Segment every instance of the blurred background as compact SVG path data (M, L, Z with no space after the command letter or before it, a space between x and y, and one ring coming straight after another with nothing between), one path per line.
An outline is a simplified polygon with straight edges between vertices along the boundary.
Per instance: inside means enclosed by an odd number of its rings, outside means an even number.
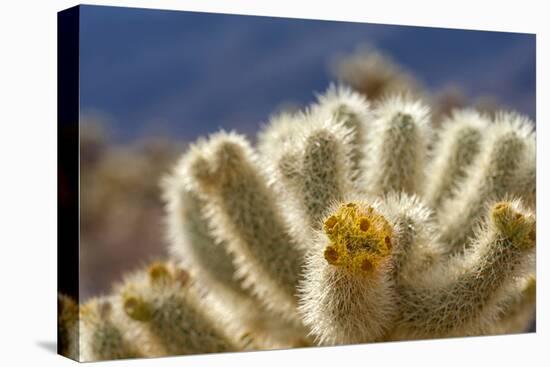
M535 35L278 18L91 6L81 6L80 24L81 192L80 300L109 292L113 283L126 273L152 259L166 255L159 181L190 142L201 136L223 129L244 133L253 141L259 128L273 114L286 109L300 108L314 101L316 93L323 93L331 82L345 82L374 101L387 93L406 90L427 100L434 108L434 127L455 107L472 106L491 114L498 109L516 110L535 120Z

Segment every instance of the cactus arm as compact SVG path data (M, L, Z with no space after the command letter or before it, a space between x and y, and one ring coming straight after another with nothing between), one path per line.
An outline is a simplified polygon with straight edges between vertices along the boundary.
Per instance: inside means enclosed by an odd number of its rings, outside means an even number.
M521 333L526 332L533 321L535 317L536 289L536 282L534 274L520 279L517 289L506 300L502 302L501 309L498 315L498 321L487 330L486 334L490 335L499 334Z
M144 356L143 351L127 337L113 310L112 300L107 298L93 298L81 307L80 312L81 323L80 324L80 361L92 361L118 359L137 358Z
M196 193L186 188L184 184L184 179L180 176L181 172L175 170L173 174L165 178L163 182L166 213L165 221L168 234L168 242L170 246L170 252L173 258L181 262L183 266L190 268L197 272L197 277L207 284L219 284L242 296L246 296L247 292L241 287L241 282L235 277L236 271L232 257L223 244L217 244L215 239L211 234L208 222L204 215L206 204Z
M366 185L367 192L373 195L382 195L393 191L414 194L419 190L423 182L424 168L428 140L429 116L429 109L419 102L406 97L392 97L380 102L374 110L374 120L372 126L372 143L369 147L367 155L367 161L365 169Z
M534 150L528 148L534 144L534 136L532 130L532 123L523 117L511 114L502 114L488 130L483 143L483 150L469 170L467 177L462 183L453 197L445 202L438 216L441 223L441 241L448 246L447 251L451 254L461 250L468 239L473 235L475 227L483 215L486 204L492 201L504 200L509 195L513 195L530 185L534 188L534 182L529 183L530 177L521 177L525 163L533 161Z
M449 119L445 120L440 131L427 168L427 177L426 184L423 188L423 197L428 206L438 210L444 199L449 199L454 193L466 176L468 169L480 152L483 133L489 125L489 120L473 110L465 110L461 111L455 111Z
M366 155L366 148L368 144L369 131L372 115L370 108L370 104L363 95L343 85L337 85L332 84L324 94L317 96L317 102L312 109L312 113L322 119L331 118L335 121L342 122L345 127L350 130L350 141L349 158L351 162L350 174L353 182L360 178Z
M269 308L289 318L296 318L296 290L303 260L303 249L297 244L289 233L288 226L275 194L269 185L255 155L247 141L241 136L234 134L220 133L212 136L209 140L195 145L183 159L180 167L189 181L189 188L197 191L208 204L207 215L214 237L219 241L227 245L228 250L234 257L238 276L243 278L244 287L250 287L259 300Z
M290 221L293 235L305 242L312 234L313 230L319 229L322 224L322 219L327 209L332 203L340 200L352 190L352 171L351 166L352 140L352 130L345 127L343 123L336 121L333 116L309 113L300 115L295 121L295 129L291 144L284 144L279 147L279 151L275 157L263 157L271 171L271 184L280 195ZM267 129L278 129L280 125L274 122Z
M534 254L535 238L535 219L532 213L524 211L517 202L502 202L493 206L485 230L480 232L476 241L467 252L460 256L455 256L425 277L425 284L415 290L401 292L402 317L398 323L404 333L397 338L402 338L406 335L417 337L436 337L478 335L488 325L494 322L499 310L498 303L510 293L510 285L516 277L521 275Z
M226 320L220 318L215 305L210 303L206 295L202 294L187 272L180 268L164 263L154 263L148 268L147 273L139 273L125 282L118 290L119 301L126 321L136 334L141 335L147 344L151 344L150 349L155 351L154 355L178 355L204 353L213 353L235 351L239 349L235 341L225 334L226 330Z

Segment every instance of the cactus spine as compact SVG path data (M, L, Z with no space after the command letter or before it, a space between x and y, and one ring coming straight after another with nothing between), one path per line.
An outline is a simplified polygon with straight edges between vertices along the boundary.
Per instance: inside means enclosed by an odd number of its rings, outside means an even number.
M487 118L472 110L463 111L454 111L453 115L444 122L439 134L437 145L433 150L432 156L427 175L433 179L427 181L424 187L424 199L429 206L439 208L443 200L451 197L464 179L470 166L481 150L483 132L490 123Z
M132 344L131 339L126 338L120 324L114 315L112 300L104 298L97 298L89 301L80 309L80 357L82 361L89 361L119 359L136 358L144 355L138 345Z
M402 333L409 333L418 337L462 336L483 334L486 328L493 323L498 311L498 302L503 300L505 294L510 292L510 285L514 283L515 277L522 275L528 265L533 253L535 242L535 222L532 214L524 211L517 202L503 202L495 204L489 214L489 220L467 252L460 256L454 257L436 267L433 271L427 274L424 280L414 291L410 289L401 293L402 317L397 323ZM401 333L399 339L404 338Z
M448 251L451 253L459 250L473 234L476 223L481 217L486 204L503 198L507 195L520 195L522 190L531 186L526 194L528 201L536 183L524 184L533 178L526 175L527 173L523 168L533 160L534 149L530 148L534 145L533 125L529 120L514 114L500 114L494 123L487 129L482 150L480 154L471 165L464 182L457 190L453 197L444 203L440 213L441 228L441 238L443 242L448 244Z
M237 344L229 336L225 335L227 321L218 317L215 304L209 303L193 283L188 273L184 270L161 263L153 263L145 273L138 273L133 277L126 280L119 290L120 303L128 321L132 324L133 328L146 337L146 342L161 355L175 355L234 351L238 349Z
M423 180L425 157L428 140L429 112L428 108L419 102L406 97L397 96L388 98L382 101L374 111L375 119L373 123L372 134L378 138L372 140L367 156L367 165L365 169L366 185L369 193L373 195L381 195L394 191L415 194L422 185Z
M296 305L295 290L299 279L303 258L303 250L290 236L287 223L282 215L273 191L269 186L251 146L244 137L231 133L219 133L194 146L181 161L181 168L187 178L189 187L199 193L207 203L206 213L214 236L218 241L227 244L227 249L234 257L237 268L237 277L242 278L246 288L250 287L260 300L269 308L291 320L296 319Z
M225 318L231 321L233 333L241 340L249 342L246 349L267 349L291 347L308 343L305 332L291 324L282 320L275 314L264 307L258 308L258 303L252 291L244 288L236 277L236 269L233 263L233 258L226 248L223 243L217 243L210 233L208 222L204 215L205 205L196 193L188 190L183 183L180 173L177 169L171 175L166 177L163 182L164 192L164 199L166 203L168 239L172 256L180 262L182 266L194 273L197 282L210 291L212 297L218 298L224 304Z
M272 186L280 195L285 207L290 208L287 212L288 221L291 225L291 232L303 242L312 235L312 230L317 229L328 207L334 202L342 199L346 194L352 190L352 142L354 131L346 127L344 123L336 120L331 114L321 115L313 113L306 113L296 118L296 123L304 126L301 132L293 134L292 143L283 145L277 158L273 159L273 164L269 165L273 177ZM269 157L263 156L263 161L268 161ZM271 132L267 131L264 134L269 136ZM275 123L272 128L279 128Z

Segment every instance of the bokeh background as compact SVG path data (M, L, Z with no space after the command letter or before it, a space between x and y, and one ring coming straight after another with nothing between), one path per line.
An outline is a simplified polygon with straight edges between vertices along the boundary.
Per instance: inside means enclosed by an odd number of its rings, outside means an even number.
M254 135L273 113L286 109L301 108L315 100L315 93L322 93L333 81L345 82L375 100L387 92L407 90L428 100L434 108L434 127L455 107L473 106L491 114L498 109L516 110L535 120L535 35L356 23L92 6L81 6L80 26L81 188L80 300L106 293L123 274L152 259L166 255L159 181L190 142L201 136L221 129L236 130L254 139Z

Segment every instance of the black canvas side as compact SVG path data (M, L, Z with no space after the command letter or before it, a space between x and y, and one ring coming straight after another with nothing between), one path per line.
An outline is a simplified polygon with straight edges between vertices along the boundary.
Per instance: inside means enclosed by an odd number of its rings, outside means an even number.
M78 303L79 299L79 39L80 7L76 6L59 12L57 18L58 27L57 32L57 79L58 87L57 102L58 130L57 134L58 176L58 209L57 276L58 294L68 296ZM58 353L65 354L66 349L67 331L64 327L58 327ZM63 303L58 301L58 318L61 314Z

